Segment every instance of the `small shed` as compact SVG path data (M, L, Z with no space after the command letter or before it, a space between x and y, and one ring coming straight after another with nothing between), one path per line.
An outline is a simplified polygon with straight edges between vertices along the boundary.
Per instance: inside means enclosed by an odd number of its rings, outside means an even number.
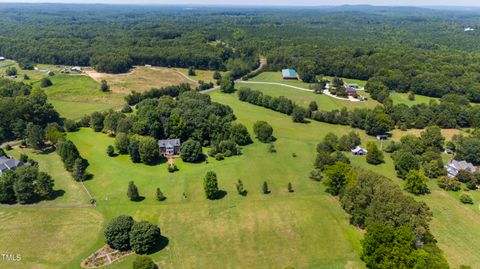
M377 140L387 140L389 136L386 134L382 134L384 135L378 135L376 136Z
M297 80L298 78L297 72L293 69L283 69L282 72L282 78L285 79L290 79Z
M356 89L360 88L359 87L359 85L355 83L351 83L346 86Z
M73 71L80 72L82 71L82 68L78 66L73 66L75 67L71 67L72 72Z
M449 148L445 148L444 151L444 153L449 154L454 154L454 151L453 150Z
M354 155L364 155L368 153L369 152L365 149L359 146L358 146L355 148L350 150L350 152Z
M180 139L166 139L164 140L159 140L158 143L160 154L160 155L164 156L179 155L180 153L180 148L181 144Z
M5 61L6 60L5 57L1 56L0 57L0 61Z

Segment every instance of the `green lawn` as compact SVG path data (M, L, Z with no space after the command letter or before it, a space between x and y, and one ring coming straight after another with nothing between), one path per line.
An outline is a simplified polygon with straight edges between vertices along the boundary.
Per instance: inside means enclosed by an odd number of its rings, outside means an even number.
M439 98L427 97L429 96L415 95L415 100L409 100L408 97L409 93L390 93L390 97L392 100L394 105L399 104L405 104L409 106L420 104L428 104L432 100L439 100Z
M229 158L223 161L209 159L209 163L188 164L176 159L180 171L169 175L165 164L150 166L132 163L127 156L108 157L104 151L114 139L86 128L67 136L75 142L81 153L90 163L88 171L94 175L94 179L84 182L98 200L97 208L72 208L0 209L0 214L9 215L8 228L25 222L25 218L32 218L24 227L29 231L19 230L15 232L16 237L35 234L39 238L50 237L56 239L44 251L40 247L27 251L31 247L30 240L19 240L6 236L9 249L25 253L30 261L21 264L19 268L78 268L81 260L103 245L102 226L110 219L121 214L128 214L139 220L147 220L158 223L169 242L166 248L152 255L161 268L283 268L290 265L299 268L365 268L359 257L362 232L348 223L348 218L335 199L325 193L323 184L307 179L315 154L315 146L328 131L340 134L349 131L348 127L313 122L308 124L295 124L285 115L238 101L236 96L212 92L212 99L232 106L239 120L251 129L255 120L267 120L275 130L277 154L267 153L267 146L257 141L243 148L243 155ZM228 193L223 199L215 201L205 200L202 185L203 175L213 169L219 177L219 186ZM55 153L45 155L32 155L52 175L65 173ZM146 200L131 203L126 196L127 183L133 179ZM241 178L249 193L245 198L236 193L234 183ZM130 268L135 256L131 256L107 268ZM154 199L155 187L160 187L168 198L163 202L158 202ZM269 196L262 194L261 187L263 181L267 181L272 192ZM50 233L55 226L63 233L55 236ZM288 194L287 187L289 181L296 191ZM30 224L35 218L45 224ZM66 252L70 253L64 260L58 260ZM66 190L65 199L75 190ZM366 135L359 130L362 139L367 140ZM22 211L24 216L17 215L16 211ZM65 217L56 217L65 211ZM77 184L69 179L66 183ZM183 193L187 194L187 199L182 198Z
M342 78L345 83L350 84L356 84L360 87L365 87L365 86L367 82L366 80L362 80L347 78ZM334 78L331 76L324 76L325 80L326 79L332 80Z
M237 88L246 87L256 90L262 91L265 94L272 96L284 96L292 100L298 104L302 106L307 107L311 101L316 101L320 110L324 110L328 111L336 109L341 109L345 106L347 109L364 108L373 108L379 104L376 100L370 99L366 101L360 102L356 102L346 101L338 99L322 94L317 94L283 86L276 85L256 84L240 83L235 84Z
M268 82L272 82L281 83L294 86L306 88L308 89L310 85L311 84L307 83L297 80L284 80L282 77L281 72L262 72L257 76L253 78L249 79L249 81Z
M64 75L62 74L51 77L53 85L44 89L50 100L62 117L73 119L77 119L86 114L89 114L96 111L102 111L121 107L124 102L123 99L124 95L110 92L104 93L99 90L99 84L94 80L88 76L82 75Z

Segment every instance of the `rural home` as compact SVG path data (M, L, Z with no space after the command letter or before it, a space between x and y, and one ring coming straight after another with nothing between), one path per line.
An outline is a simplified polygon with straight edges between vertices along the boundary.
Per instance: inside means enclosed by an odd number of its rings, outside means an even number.
M350 152L354 155L364 155L368 153L369 152L365 149L359 146L358 146L355 148L350 150Z
M282 72L282 78L285 79L293 80L297 80L298 78L297 72L293 69L283 69Z
M476 171L476 167L471 163L464 161L451 160L444 166L446 169L449 177L455 177L461 169L462 170L466 170L472 173L473 173Z
M23 162L15 160L16 159L5 157L7 156L1 156L0 159L0 176L2 175L4 171L14 169L20 166L23 166Z
M449 154L454 154L454 151L452 149L446 148L444 149L444 153Z
M350 88L358 89L359 88L358 84L355 83L351 83L346 86L348 87L352 87Z
M357 96L357 92L355 88L348 86L345 91L345 92L347 96L351 96L355 97Z
M165 140L159 140L158 143L159 148L160 152L160 155L167 156L175 155L179 155L180 151L180 148L181 144L180 139L167 139Z

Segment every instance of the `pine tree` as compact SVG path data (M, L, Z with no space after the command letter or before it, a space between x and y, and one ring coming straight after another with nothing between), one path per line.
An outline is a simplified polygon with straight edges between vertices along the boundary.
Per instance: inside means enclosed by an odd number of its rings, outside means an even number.
M127 195L130 199L131 201L135 201L139 200L140 196L137 188L133 181L130 181L128 187Z
M240 178L236 184L236 187L238 194L243 195L245 195L245 192L242 180Z
M207 199L216 199L219 191L218 187L218 183L216 173L212 171L208 171L204 178L204 188L206 195Z
M160 188L157 188L156 191L156 196L158 201L164 201L166 198L163 193L164 192L161 192Z
M76 158L74 163L72 173L73 178L77 181L82 181L85 177L85 168L83 159L79 158Z
M292 184L289 182L288 184L288 188L287 186L289 192L291 193L294 192Z
M269 194L270 192L270 190L269 190L267 182L266 181L263 183L262 190L264 194Z

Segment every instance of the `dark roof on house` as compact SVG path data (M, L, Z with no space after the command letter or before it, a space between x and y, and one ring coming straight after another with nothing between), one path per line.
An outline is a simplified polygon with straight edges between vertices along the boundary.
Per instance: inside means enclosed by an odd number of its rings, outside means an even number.
M159 147L176 146L180 146L181 144L180 139L167 139L163 140L159 140L158 143Z
M356 93L356 89L352 87L351 88L350 86L346 88L346 92L349 93Z
M285 78L297 78L297 72L293 69L283 69L282 72L282 77Z
M22 165L23 163L12 158L9 158L5 156L1 156L0 159L0 172L2 172L6 170L14 169L17 167Z

